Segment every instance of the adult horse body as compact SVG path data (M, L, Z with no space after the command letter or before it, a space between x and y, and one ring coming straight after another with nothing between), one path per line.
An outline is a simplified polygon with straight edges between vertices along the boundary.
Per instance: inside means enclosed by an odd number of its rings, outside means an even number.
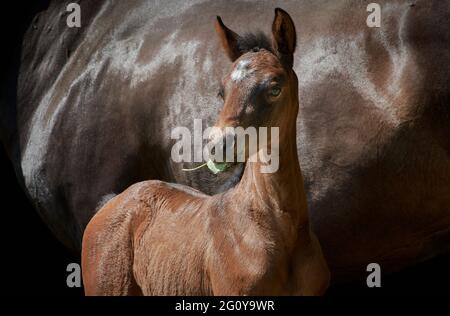
M382 23L381 28L368 28L366 6L360 1L285 1L282 7L290 12L298 28L298 49L294 68L299 77L300 113L298 122L300 163L304 174L311 218L334 278L364 272L368 263L376 262L391 270L450 250L450 113L449 104L450 6L446 1L415 1L414 5L399 1L381 1ZM17 129L8 133L16 136L8 147L19 177L42 217L60 240L79 250L83 230L104 195L121 191L140 180L155 179L186 184L208 193L220 192L234 185L242 174L240 167L216 178L203 171L186 174L170 158L171 145L170 132L176 126L192 127L194 118L202 118L210 126L222 103L217 96L220 80L228 62L219 51L211 26L216 15L221 15L226 23L233 24L237 30L258 29L268 21L275 5L272 1L149 1L80 1L82 12L82 29L69 29L66 24L66 2L55 1L33 21L24 41L16 110Z

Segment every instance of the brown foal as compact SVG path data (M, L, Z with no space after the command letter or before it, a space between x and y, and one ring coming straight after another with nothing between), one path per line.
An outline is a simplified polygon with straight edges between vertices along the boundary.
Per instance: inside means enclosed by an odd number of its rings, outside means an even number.
M299 107L298 98L298 80L292 68L296 39L294 23L288 14L277 8L272 30L272 43L262 36L240 36L229 30L218 17L216 28L225 51L234 63L232 72L224 78L221 95L224 99L224 107L216 124L217 128L234 127L279 127L279 167L274 173L262 173L263 162L247 161L242 179L236 187L222 194L208 196L188 187L156 181L148 181L134 185L107 203L90 222L84 233L82 256L82 266L86 295L321 295L329 284L329 272L317 240L309 225L306 199L296 146L296 120Z

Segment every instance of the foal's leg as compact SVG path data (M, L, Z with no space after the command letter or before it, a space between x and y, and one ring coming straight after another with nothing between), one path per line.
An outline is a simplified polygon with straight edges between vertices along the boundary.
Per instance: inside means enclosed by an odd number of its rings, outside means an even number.
M132 216L120 205L120 196L118 196L98 212L87 226L83 237L82 258L83 281L86 295L91 296L129 296L142 295L141 291L134 278L133 271L133 251L131 226L130 224Z

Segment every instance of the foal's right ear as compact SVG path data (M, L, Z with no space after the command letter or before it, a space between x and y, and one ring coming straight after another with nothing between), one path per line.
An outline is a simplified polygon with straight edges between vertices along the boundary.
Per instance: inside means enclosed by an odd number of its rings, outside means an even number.
M273 40L273 45L282 62L289 68L293 66L293 55L295 51L296 47L297 38L295 26L293 21L289 14L285 11L279 8L275 8L275 17L272 28Z
M239 35L234 32L226 27L219 16L217 16L217 20L215 26L217 34L218 33L220 41L226 53L232 62L238 59L242 55L238 47L238 43Z

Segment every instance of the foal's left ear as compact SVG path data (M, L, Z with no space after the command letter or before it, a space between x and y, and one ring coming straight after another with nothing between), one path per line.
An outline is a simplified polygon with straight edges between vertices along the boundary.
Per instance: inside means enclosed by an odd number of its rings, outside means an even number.
M219 36L220 41L226 53L232 62L239 58L242 54L239 49L238 43L240 36L225 26L221 18L217 15L217 20L215 25L216 31Z
M273 42L273 46L275 50L278 54L282 62L289 68L293 67L293 56L295 51L296 45L296 31L294 23L292 19L288 13L280 8L275 8L275 17L272 28Z

